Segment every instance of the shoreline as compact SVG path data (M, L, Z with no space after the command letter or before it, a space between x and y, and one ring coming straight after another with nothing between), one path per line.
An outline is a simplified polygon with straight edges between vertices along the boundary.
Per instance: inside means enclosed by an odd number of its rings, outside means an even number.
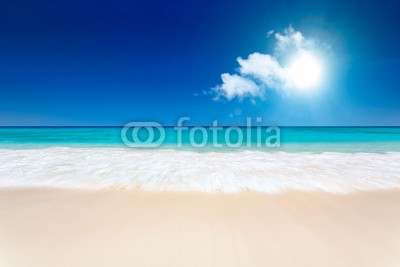
M1 151L0 158L1 165L0 172L0 188L9 187L52 187L78 189L96 189L119 188L143 189L149 191L196 191L209 192L213 191L234 192L245 190L277 193L288 190L337 192L344 193L360 190L365 191L383 189L400 189L400 170L397 162L400 162L400 153L373 154L363 153L334 153L312 154L280 153L272 154L256 151L217 153L201 153L185 151L154 151L102 149L77 149L54 150L49 149Z
M123 189L81 190L44 188L0 188L0 266L133 266L277 266L400 266L400 190L358 192L343 194L291 191L274 194L247 191L238 193L162 192L151 192Z

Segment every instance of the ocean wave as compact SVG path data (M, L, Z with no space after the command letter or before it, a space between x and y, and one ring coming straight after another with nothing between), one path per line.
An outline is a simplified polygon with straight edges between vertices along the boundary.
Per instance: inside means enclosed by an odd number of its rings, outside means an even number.
M400 188L400 152L382 153L339 153L327 152L318 154L306 153L269 152L249 151L218 153L214 152L199 153L192 151L164 150L141 150L117 148L48 148L46 149L34 149L16 150L0 149L0 187L45 187L91 189L114 188L138 188L150 191L169 191L236 192L246 190L274 193L278 193L286 190L317 191L344 193L360 190L364 191Z

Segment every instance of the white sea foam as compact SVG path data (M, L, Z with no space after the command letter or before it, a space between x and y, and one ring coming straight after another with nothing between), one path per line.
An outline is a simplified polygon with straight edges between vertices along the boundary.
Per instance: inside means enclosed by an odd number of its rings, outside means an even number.
M278 152L270 153L252 151L219 153L213 152L201 153L188 151L166 150L142 150L111 148L49 148L45 149L17 150L0 149L0 187L48 187L93 189L114 187L127 188L139 188L151 191L202 191L211 192L215 191L232 192L247 190L275 193L287 190L320 191L343 193L359 190L371 190L400 188L400 153L395 152L380 154L376 153L329 153L315 154Z

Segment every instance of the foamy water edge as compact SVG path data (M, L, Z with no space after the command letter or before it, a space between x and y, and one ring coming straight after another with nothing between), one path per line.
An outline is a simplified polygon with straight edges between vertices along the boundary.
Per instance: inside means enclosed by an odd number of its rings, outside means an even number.
M319 154L301 153L246 151L236 152L202 152L171 150L143 150L116 148L47 148L45 149L26 149L16 150L0 149L0 187L46 187L80 189L128 188L138 188L148 191L167 191L236 192L247 190L271 193L277 193L289 190L308 191L320 191L336 193L342 193L400 188L400 152L376 153L341 153L327 152Z

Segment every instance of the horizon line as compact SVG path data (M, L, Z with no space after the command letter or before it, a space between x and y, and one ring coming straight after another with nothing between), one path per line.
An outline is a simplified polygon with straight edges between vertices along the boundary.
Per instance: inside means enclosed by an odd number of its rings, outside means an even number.
M330 125L320 126L299 126L297 125L293 126L285 125L281 126L277 125L256 125L252 126L242 125L219 125L215 127L229 128L230 127L248 127L252 128L263 127L269 127L292 128L400 128L400 125L396 126L390 125L392 126L382 126L364 125L360 126L344 125L334 126ZM87 125L81 126L73 125L53 126L49 125L41 126L13 126L0 126L0 128L122 128L126 125ZM185 127L213 127L213 125L180 125L182 126L174 125L161 125L161 127L169 128L180 127L180 128ZM143 126L142 124L137 126Z

